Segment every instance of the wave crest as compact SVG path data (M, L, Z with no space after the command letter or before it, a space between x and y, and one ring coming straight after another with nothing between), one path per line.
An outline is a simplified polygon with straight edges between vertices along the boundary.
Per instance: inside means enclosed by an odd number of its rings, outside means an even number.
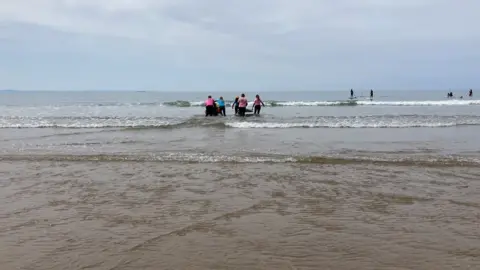
M378 164L388 166L406 166L439 167L451 166L464 167L476 167L480 164L480 160L473 158L459 157L455 156L435 157L396 158L362 157L316 156L291 156L278 154L250 156L220 155L196 153L170 152L163 152L158 154L136 155L108 154L86 155L72 155L64 154L42 155L34 154L0 155L0 161L41 161L88 162L92 161L101 162L169 162L196 163L288 163L311 164L345 165L364 164Z
M196 127L223 128L238 128L242 129L255 128L285 129L290 128L419 128L417 127L435 128L474 125L480 125L480 117L471 115L455 116L420 115L374 115L370 116L344 117L326 116L293 118L287 119L266 118L240 119L236 117L226 117L206 118L202 116L186 117L72 117L28 117L0 116L0 128L97 128L117 128L140 129L153 129L157 128L168 129Z
M326 101L280 101L270 100L264 101L265 105L271 107L294 107L317 106L459 106L480 105L480 100L454 100L426 101L381 101L359 100L354 99L350 100ZM165 102L162 104L166 106L185 107L197 107L204 106L202 101L190 101L178 100L176 101ZM226 101L226 106L230 106L234 101Z

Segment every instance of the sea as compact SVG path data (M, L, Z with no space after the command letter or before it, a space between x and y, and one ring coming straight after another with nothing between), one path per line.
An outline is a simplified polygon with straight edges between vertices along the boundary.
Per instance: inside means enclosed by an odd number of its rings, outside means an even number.
M480 99L475 92L470 98L466 91L456 91L453 98L447 98L447 90L390 91L374 90L373 100L368 90L356 90L352 100L349 89L342 91L245 92L250 103L258 93L265 104L259 115L244 117L235 116L230 103L242 93L226 92L219 93L139 91L0 91L0 263L2 269L327 269L480 269ZM203 102L208 96L223 97L227 104L226 116L206 117Z

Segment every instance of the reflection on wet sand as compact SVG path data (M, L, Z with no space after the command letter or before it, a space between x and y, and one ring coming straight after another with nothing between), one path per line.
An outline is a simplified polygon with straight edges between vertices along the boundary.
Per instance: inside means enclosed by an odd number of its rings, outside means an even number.
M12 160L0 162L0 201L3 206L0 212L0 262L5 269L265 269L478 269L480 265L480 196L480 171L472 167L451 167L447 169L433 167L362 164L241 164L232 162L196 164L147 162L32 161Z

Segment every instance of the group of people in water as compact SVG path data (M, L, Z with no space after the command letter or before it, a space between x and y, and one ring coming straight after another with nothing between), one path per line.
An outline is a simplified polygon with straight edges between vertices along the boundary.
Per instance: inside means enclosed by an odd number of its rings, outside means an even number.
M447 98L453 98L454 96L453 97L453 92L449 92L448 94L447 92ZM468 93L468 96L471 97L473 96L473 91L471 88ZM458 97L461 99L463 99L463 96Z
M356 95L355 97L354 92L352 88L350 91L350 98L352 99L356 98ZM374 94L373 90L370 90L370 100L373 100ZM447 92L447 98L453 98L453 92L449 92L448 94ZM471 88L468 93L468 96L471 97L473 96L473 91ZM463 96L460 96L460 99L463 99Z
M219 114L226 117L226 108L225 110L226 105L225 101L222 96L216 101L210 94L205 102L205 116L216 116ZM240 96L236 96L231 108L235 110L235 115L245 117L246 112L253 112L247 109L248 101L244 93L243 92ZM254 114L259 115L262 106L265 106L259 95L257 94L253 103L252 109Z
M350 91L350 98L352 99L356 98L356 95L355 97L354 92L352 88ZM371 89L370 92L370 100L373 100L374 94L373 89Z

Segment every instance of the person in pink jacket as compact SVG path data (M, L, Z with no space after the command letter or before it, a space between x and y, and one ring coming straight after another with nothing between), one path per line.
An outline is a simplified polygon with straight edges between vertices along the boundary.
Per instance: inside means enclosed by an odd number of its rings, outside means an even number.
M255 99L253 103L252 109L254 109L254 114L258 114L258 115L260 114L261 106L265 106L262 100L261 100L259 95L257 94Z
M240 98L238 100L238 106L239 110L238 111L239 115L244 117L246 112L246 109L248 105L248 102L245 96L246 95L242 93Z
M206 108L205 113L206 118L208 116L214 116L215 104L215 100L209 95L206 101L205 102L205 106Z

